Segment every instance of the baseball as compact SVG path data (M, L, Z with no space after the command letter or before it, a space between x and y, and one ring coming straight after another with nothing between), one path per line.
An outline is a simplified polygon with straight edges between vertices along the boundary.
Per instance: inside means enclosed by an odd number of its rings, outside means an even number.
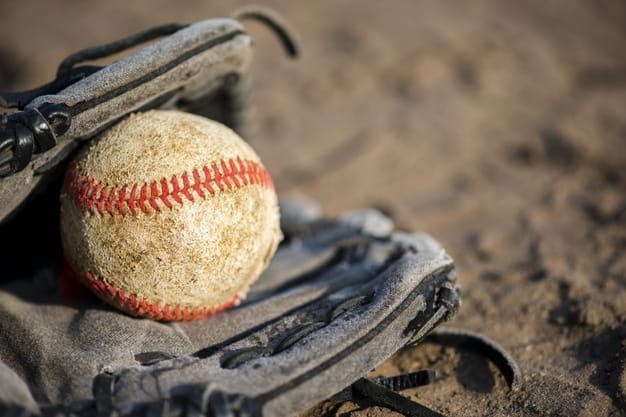
M103 300L132 315L160 320L190 320L208 316L237 304L271 259L281 238L278 204L271 177L252 148L230 129L218 123L196 115L174 111L150 111L132 115L106 131L81 151L69 167L61 196L61 234L66 263L75 276Z

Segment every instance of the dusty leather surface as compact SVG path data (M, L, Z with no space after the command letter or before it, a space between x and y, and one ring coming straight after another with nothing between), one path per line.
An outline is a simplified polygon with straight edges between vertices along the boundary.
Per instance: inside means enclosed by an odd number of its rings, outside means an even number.
M73 293L59 286L59 271L45 265L32 277L18 278L0 288L0 358L0 379L12 383L0 386L0 407L15 404L30 410L41 408L47 415L55 409L87 415L112 409L124 415L145 415L150 406L172 407L201 400L204 395L194 396L195 391L243 396L266 416L292 415L302 412L346 387L400 349L419 331L432 328L417 326L418 320L427 322L439 305L440 288L454 289L453 262L435 240L424 234L382 233L390 221L381 214L370 210L344 216L343 220L316 225L299 222L283 225L285 229L310 230L299 234L291 233L242 305L207 318L187 323L165 323L130 317L106 305L79 286ZM293 260L308 258L307 267Z

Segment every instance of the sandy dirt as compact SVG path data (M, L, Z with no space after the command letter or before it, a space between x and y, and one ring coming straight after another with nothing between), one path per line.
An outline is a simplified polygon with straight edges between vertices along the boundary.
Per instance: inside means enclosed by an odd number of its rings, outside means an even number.
M626 407L626 50L626 4L619 1L408 1L304 2L275 1L264 3L283 14L299 34L303 52L301 59L290 63L270 34L255 22L247 25L256 40L257 52L251 74L256 108L254 136L249 138L274 176L280 195L305 195L317 200L330 215L371 205L389 212L401 229L426 231L438 239L455 259L463 293L463 306L452 324L486 334L501 343L517 359L524 374L522 389L512 394L493 366L476 354L428 344L398 353L375 372L389 374L431 366L439 375L432 386L407 391L403 394L448 415L589 416L624 415ZM108 1L95 3L57 0L48 2L0 2L0 90L29 88L52 79L57 63L68 53L169 21L189 22L227 15L243 2ZM309 413L348 416L389 416L397 414L379 407L361 408L349 403L339 406L323 405Z

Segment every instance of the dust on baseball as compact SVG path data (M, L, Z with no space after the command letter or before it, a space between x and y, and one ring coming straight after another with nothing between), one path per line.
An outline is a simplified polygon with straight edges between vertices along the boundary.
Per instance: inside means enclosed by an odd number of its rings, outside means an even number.
M197 115L175 111L156 110L132 115L106 131L82 150L69 167L61 196L61 234L66 264L82 282L102 299L131 315L162 320L189 320L205 317L237 304L268 264L281 239L278 202L271 177L252 148L226 126Z

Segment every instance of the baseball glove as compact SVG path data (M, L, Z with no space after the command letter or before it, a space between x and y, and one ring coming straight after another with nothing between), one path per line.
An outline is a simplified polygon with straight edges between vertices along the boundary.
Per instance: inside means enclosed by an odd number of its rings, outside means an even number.
M110 308L86 292L73 301L67 291L58 291L56 270L45 266L31 277L5 283L0 290L0 390L0 406L19 415L221 416L287 416L299 413L336 394L334 401L368 399L410 415L439 415L393 392L433 381L429 371L370 381L362 376L402 348L419 342L441 323L453 316L460 304L452 260L434 240L426 235L395 232L389 219L374 209L353 213L332 221L317 216L313 205L282 202L282 228L286 237L268 268L240 306L204 320L185 323L163 323L130 317ZM464 340L474 340L503 370L511 383L518 383L508 364L512 362L497 346L465 335ZM437 336L455 338L454 331Z

